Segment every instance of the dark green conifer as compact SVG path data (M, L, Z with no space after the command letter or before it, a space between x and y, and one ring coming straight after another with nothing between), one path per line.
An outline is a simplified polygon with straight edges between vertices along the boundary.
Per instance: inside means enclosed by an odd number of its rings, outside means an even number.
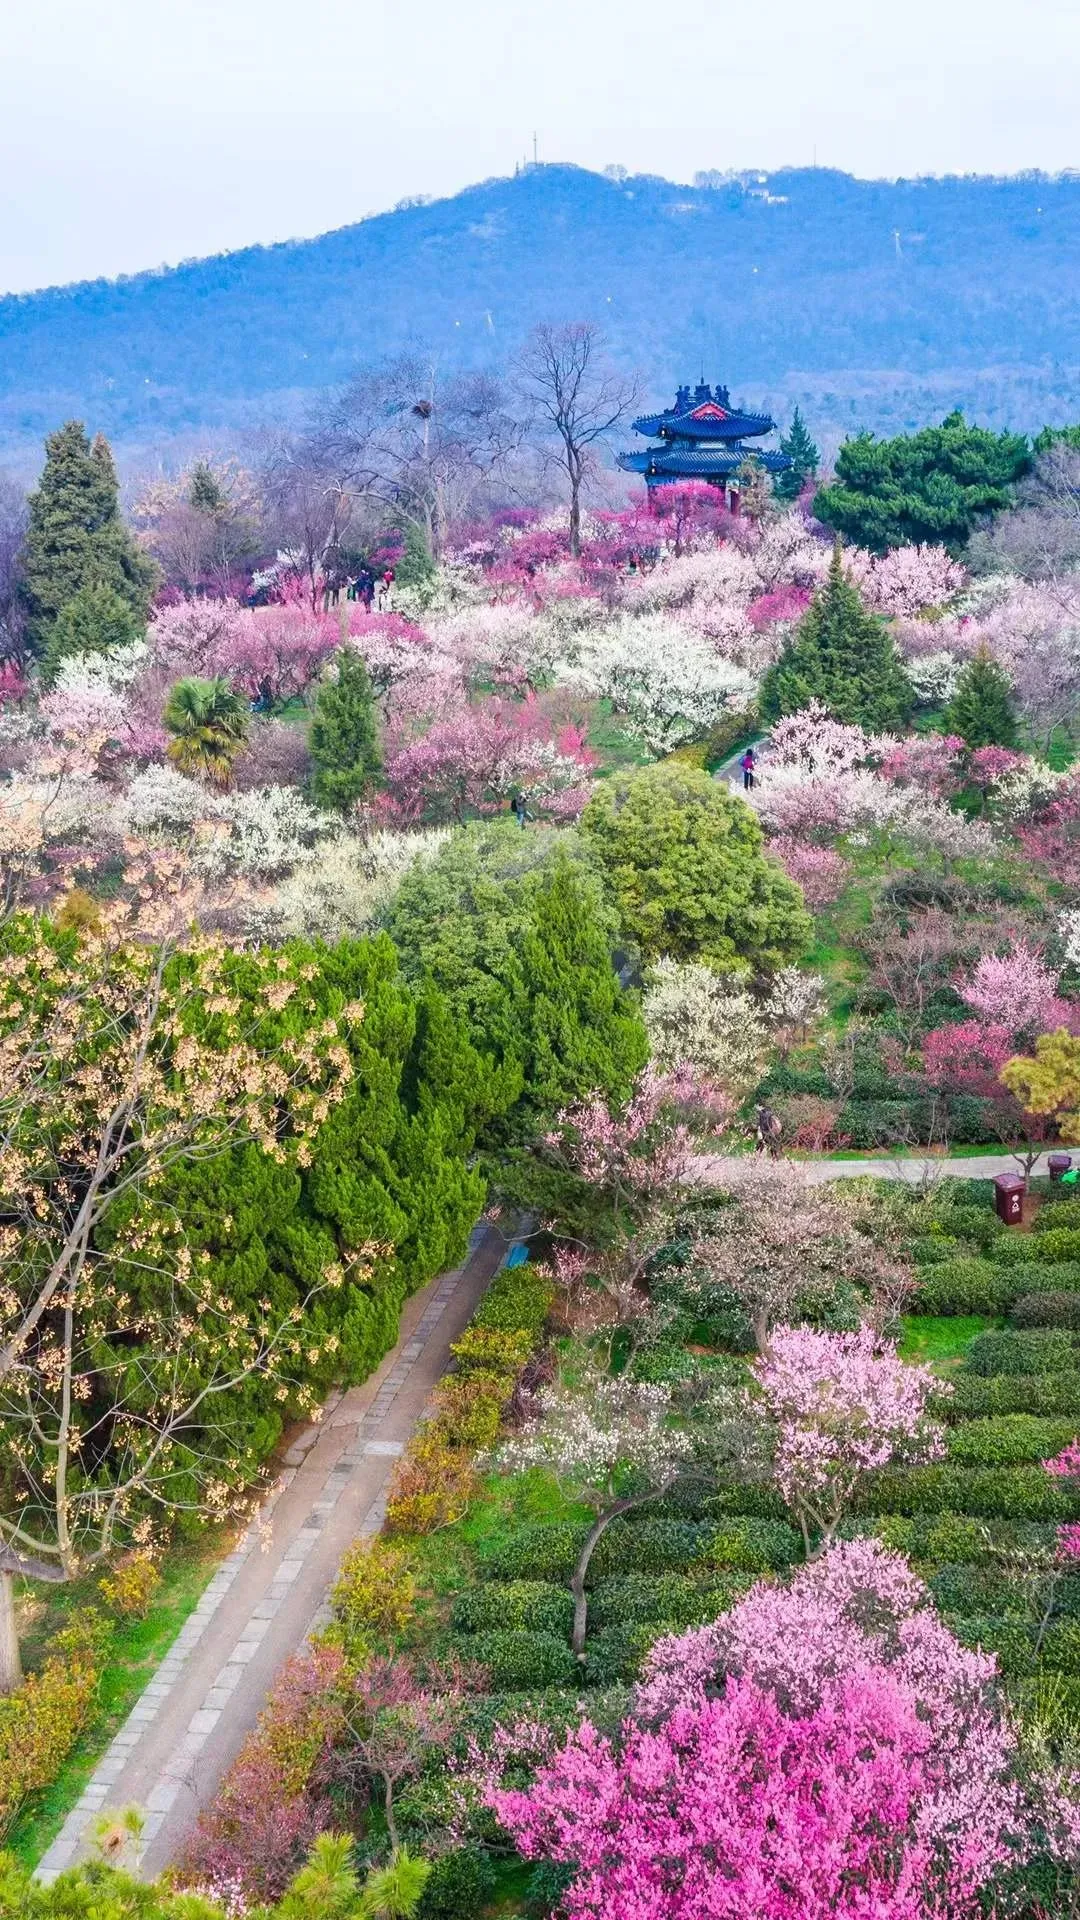
M319 693L309 738L314 770L311 784L312 796L320 807L345 813L373 786L383 766L371 683L364 662L354 648L345 646L337 656L337 680L327 683Z
M953 698L945 712L946 731L961 737L971 751L991 744L1015 750L1018 743L1018 731L1009 679L983 646L962 670Z
M801 415L800 408L795 406L789 433L781 437L780 450L789 456L792 462L792 466L778 475L774 483L774 492L779 499L790 502L797 500L806 483L816 475L820 460L819 449L811 438Z
M838 538L827 579L762 684L759 708L769 721L802 709L816 699L837 719L875 731L892 731L905 725L913 702L912 689L884 622L866 609L857 588L844 571L841 546Z
M31 645L41 654L61 611L88 586L106 587L128 606L137 625L145 622L158 576L154 563L140 550L120 516L117 478L109 445L100 435L91 444L81 423L72 420L46 440L46 462L37 491L30 496L23 587Z

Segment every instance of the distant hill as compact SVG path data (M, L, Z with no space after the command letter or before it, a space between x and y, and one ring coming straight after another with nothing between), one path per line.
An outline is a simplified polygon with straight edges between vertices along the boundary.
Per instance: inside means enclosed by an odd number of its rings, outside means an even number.
M690 189L653 176L610 177L568 166L539 166L438 201L409 205L314 239L249 249L113 281L96 281L0 300L0 455L21 455L60 419L75 413L129 447L222 430L301 410L306 396L412 340L435 347L444 363L499 364L538 319L598 318L620 358L641 368L655 397L666 398L679 379L725 380L738 400L769 403L784 418L797 398L826 445L862 424L883 430L918 425L959 403L986 422L1026 427L1080 417L1080 175L867 182L824 169L741 175Z

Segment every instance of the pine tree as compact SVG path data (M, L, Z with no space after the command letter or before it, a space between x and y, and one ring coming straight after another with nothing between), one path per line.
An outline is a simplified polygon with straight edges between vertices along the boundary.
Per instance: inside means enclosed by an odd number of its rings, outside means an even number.
M911 687L884 623L866 609L857 588L844 571L841 544L837 539L827 580L761 685L760 710L768 721L803 709L813 700L819 700L836 719L877 731L891 731L905 725L914 699Z
M410 520L406 522L402 533L403 549L401 557L394 567L396 583L401 586L423 589L433 581L436 570L424 531L418 523Z
M345 647L339 652L337 679L320 690L308 739L314 765L311 787L313 799L320 807L347 813L371 786L381 772L382 762L371 683L362 658L352 647Z
M820 459L819 449L811 438L802 418L800 410L796 405L788 434L781 437L779 449L791 459L792 466L777 476L774 485L775 494L781 500L792 502L798 499L806 483L816 475Z
M87 586L106 586L127 604L135 620L144 624L158 576L154 563L140 550L120 516L116 473L108 443L99 435L91 445L81 422L71 421L47 439L45 465L37 491L31 495L25 549L24 593L31 646L42 653L59 613Z
M140 637L143 625L130 604L112 587L99 580L85 585L64 605L49 632L41 665L41 681L47 687L54 685L61 662L68 657L110 652L132 644Z
M946 731L961 737L971 751L991 744L1015 750L1018 742L1018 732L1009 680L983 646L962 671L945 716Z
M197 461L192 470L188 492L188 502L191 507L210 516L222 511L228 504L226 496L207 460Z

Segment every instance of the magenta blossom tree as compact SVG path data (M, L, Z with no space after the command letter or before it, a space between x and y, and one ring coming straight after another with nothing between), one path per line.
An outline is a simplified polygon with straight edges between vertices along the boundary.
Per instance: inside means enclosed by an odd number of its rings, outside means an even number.
M768 1350L753 1367L762 1403L774 1427L774 1474L778 1490L800 1528L808 1555L820 1553L831 1544L839 1525L867 1475L894 1462L910 1464L935 1460L944 1454L943 1430L927 1416L929 1396L945 1390L928 1368L908 1365L867 1326L850 1333L820 1332L804 1326L780 1326L772 1334Z
M569 1915L608 1920L895 1920L966 1920L980 1911L976 1897L999 1869L1026 1855L1030 1813L1016 1781L1016 1739L997 1686L994 1658L962 1647L935 1614L928 1591L903 1560L871 1539L837 1545L784 1588L762 1583L716 1624L657 1642L618 1740L604 1739L586 1722L543 1764L531 1789L512 1793L489 1781L487 1797L527 1857L554 1858L577 1869L565 1900Z

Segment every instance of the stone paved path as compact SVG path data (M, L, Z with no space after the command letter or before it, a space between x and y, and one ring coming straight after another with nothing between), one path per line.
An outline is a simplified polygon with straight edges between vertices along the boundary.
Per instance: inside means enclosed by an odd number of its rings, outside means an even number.
M318 1622L344 1552L353 1538L381 1527L389 1476L449 1359L450 1343L459 1336L505 1252L505 1242L493 1229L480 1225L461 1268L442 1276L405 1304L398 1343L369 1380L339 1397L287 1455L284 1472L244 1539L217 1572L38 1867L38 1877L47 1882L86 1853L85 1831L101 1811L136 1805L146 1814L145 1841L140 1873L153 1879L175 1858L197 1812L206 1805L257 1718L277 1671Z
M1004 1154L960 1156L900 1156L851 1160L790 1160L785 1164L802 1169L812 1184L824 1184L834 1179L867 1175L879 1178L903 1180L915 1185L938 1178L985 1179L1001 1174L1017 1174L1022 1170L1013 1155ZM747 1156L735 1157L715 1155L699 1157L696 1163L706 1181L721 1184L725 1177L746 1164ZM1042 1154L1032 1169L1033 1175L1047 1174L1046 1154ZM1080 1153L1073 1151L1074 1165L1080 1161Z

